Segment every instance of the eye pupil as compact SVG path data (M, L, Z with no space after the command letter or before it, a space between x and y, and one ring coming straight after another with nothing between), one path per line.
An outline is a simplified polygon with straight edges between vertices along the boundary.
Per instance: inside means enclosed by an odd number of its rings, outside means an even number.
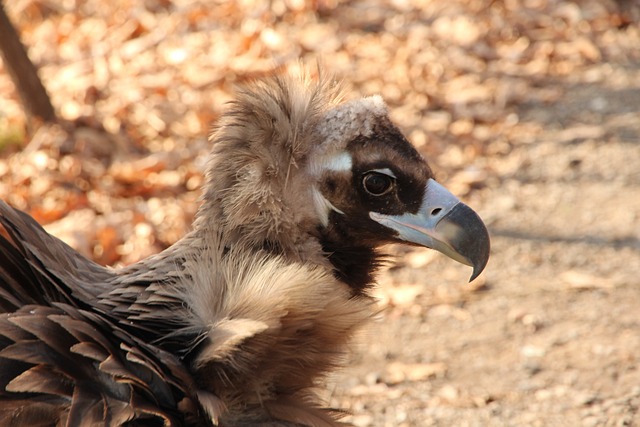
M364 176L363 181L363 185L365 190L370 194L375 196L379 196L384 194L391 189L393 182L392 178L384 174L378 173L369 173Z

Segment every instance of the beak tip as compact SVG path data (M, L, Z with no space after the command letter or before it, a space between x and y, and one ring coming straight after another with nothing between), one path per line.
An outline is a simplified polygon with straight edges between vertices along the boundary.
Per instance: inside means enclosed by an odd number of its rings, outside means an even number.
M468 282L471 282L477 278L484 270L488 262L490 249L490 245L488 235L485 228L485 238L480 240L483 242L481 246L482 248L478 255L479 255L474 261L472 265L473 267L473 271L471 276Z
M484 267L479 268L475 266L474 266L472 275L471 276L469 280L469 283L473 282L482 272L484 269Z
M485 227L483 237L479 239L480 243L480 250L476 254L476 256L472 263L473 271L469 281L470 283L474 280L484 271L489 259L490 249L490 242L488 234Z

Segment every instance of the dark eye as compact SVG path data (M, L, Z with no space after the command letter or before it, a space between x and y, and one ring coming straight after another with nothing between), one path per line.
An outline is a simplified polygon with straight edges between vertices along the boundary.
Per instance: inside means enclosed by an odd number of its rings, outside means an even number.
M370 172L365 174L363 178L363 186L366 191L370 194L376 196L380 196L386 193L392 189L395 180L391 177L382 173L374 172Z

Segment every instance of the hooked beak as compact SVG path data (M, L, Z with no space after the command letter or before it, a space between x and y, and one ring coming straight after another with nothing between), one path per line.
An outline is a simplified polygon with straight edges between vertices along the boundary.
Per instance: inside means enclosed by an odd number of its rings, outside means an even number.
M427 183L422 204L416 214L386 215L375 212L370 212L370 217L375 221L397 232L398 239L436 250L459 262L473 267L473 271L470 281L474 280L483 271L489 258L490 246L488 231L477 213L463 203L445 188L431 178Z

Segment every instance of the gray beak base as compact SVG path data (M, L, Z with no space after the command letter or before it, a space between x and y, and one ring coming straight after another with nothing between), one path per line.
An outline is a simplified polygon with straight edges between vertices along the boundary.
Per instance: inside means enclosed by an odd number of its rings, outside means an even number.
M370 217L375 221L397 232L398 239L410 243L431 248L440 252L459 262L473 267L473 271L470 281L474 280L484 269L488 261L490 249L490 241L487 229L477 213L463 203L442 186L431 178L427 184L422 204L418 212L414 214L392 215L386 215L375 212L370 212Z

